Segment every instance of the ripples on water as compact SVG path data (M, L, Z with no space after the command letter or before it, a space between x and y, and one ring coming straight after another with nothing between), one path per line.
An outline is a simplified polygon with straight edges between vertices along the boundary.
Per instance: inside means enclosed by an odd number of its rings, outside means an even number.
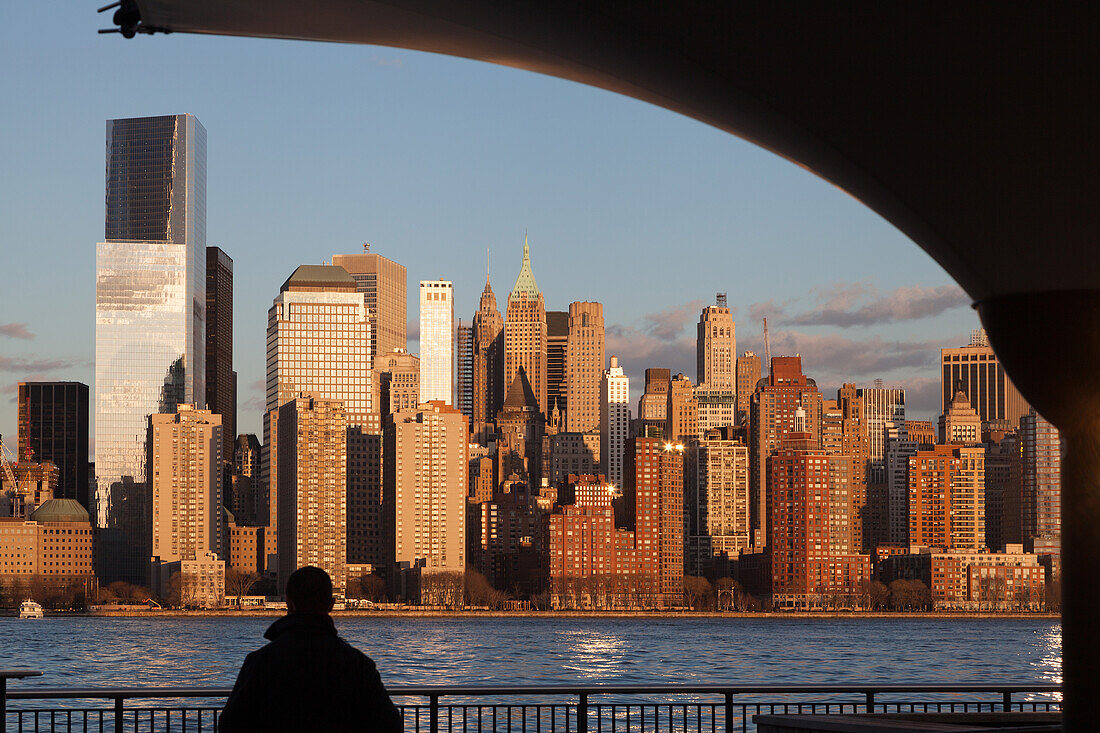
M1061 626L1051 620L810 619L554 619L517 618L461 619L338 618L340 635L375 659L387 684L683 683L1008 682L1061 682ZM49 618L34 622L0 618L0 667L32 667L46 673L35 683L45 686L134 685L231 685L245 654L263 643L262 635L272 618Z

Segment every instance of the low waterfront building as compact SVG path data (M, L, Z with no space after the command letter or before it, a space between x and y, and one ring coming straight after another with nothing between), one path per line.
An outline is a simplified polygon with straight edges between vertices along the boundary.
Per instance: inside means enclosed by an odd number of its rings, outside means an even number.
M30 519L14 518L0 518L0 582L19 588L28 593L36 586L49 594L70 593L75 597L78 592L86 597L92 594L96 586L96 577L94 569L95 535L86 509L76 499L51 499L42 503L34 512Z
M1003 552L967 551L945 551L924 546L911 546L907 553L892 555L884 560L882 579L887 583L897 579L918 579L930 589L934 610L983 611L1029 610L1035 611L1044 609L1046 572L1037 555L1025 552L1021 544L1008 544Z

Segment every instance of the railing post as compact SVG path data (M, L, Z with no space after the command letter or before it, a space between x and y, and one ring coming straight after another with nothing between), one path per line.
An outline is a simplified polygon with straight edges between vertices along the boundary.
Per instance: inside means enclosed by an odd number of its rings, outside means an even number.
M874 691L866 691L865 693L867 713L869 714L874 712L874 698L875 694Z
M577 712L577 729L578 733L587 733L588 727L588 695L584 692L579 692L579 702Z
M1003 691L1003 708L1004 712L1011 712L1011 691Z
M115 733L122 733L124 721L123 704L123 697L114 697L114 705Z
M438 694L431 694L429 697L429 727L430 733L438 733L439 727L439 709Z
M725 692L725 733L733 733L733 692Z
M0 729L6 731L6 690L7 680L5 676L0 675Z

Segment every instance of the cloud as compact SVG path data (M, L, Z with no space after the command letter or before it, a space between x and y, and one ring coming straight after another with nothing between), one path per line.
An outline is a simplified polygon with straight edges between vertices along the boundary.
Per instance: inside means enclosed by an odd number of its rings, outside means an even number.
M769 300L764 302L751 304L749 308L749 317L751 321L758 322L767 317L778 318L782 318L785 314L788 306L792 301L789 300L779 303L774 300Z
M248 386L249 390L257 391L266 394L266 380L262 378L252 381Z
M873 295L877 292L869 286L856 284L852 285L838 285L826 292L819 293L819 307L784 319L784 324L798 326L834 326L844 328L856 326L866 326L935 317L947 310L967 305L970 301L960 287L953 285L946 285L934 287L911 286L901 287L882 297L876 297L870 301L856 307L856 303L868 295Z
M51 372L86 365L87 361L72 359L40 359L32 357L11 357L0 355L0 371L7 372Z
M646 330L651 334L659 339L673 339L680 335L688 324L690 322L697 318L704 305L703 300L693 300L685 304L678 306L673 306L659 312L647 314L643 317L647 325Z
M0 336L5 336L10 338L14 338L26 340L33 340L36 336L28 330L25 323L9 323L7 324L0 324Z
M411 320L407 322L407 340L415 341L419 341L420 331L420 327L419 320Z

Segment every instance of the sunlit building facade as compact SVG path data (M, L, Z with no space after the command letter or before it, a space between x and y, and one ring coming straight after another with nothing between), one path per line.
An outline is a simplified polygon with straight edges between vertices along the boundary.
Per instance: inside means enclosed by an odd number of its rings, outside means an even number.
M600 406L601 458L602 472L612 485L621 488L623 484L624 451L627 439L630 437L629 380L619 362L619 357L612 355L601 384Z
M421 280L420 285L420 402L440 401L453 406L455 402L454 391L455 345L456 334L454 318L454 303L453 282L444 280Z

